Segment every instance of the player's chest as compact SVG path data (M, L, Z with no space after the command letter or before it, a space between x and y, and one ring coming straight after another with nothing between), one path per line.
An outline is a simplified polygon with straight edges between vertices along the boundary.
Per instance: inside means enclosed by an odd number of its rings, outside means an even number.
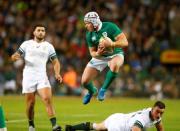
M96 44L97 46L99 44L100 40L104 37L108 37L111 35L107 33L109 32L105 31L107 30L103 30L98 32L93 32L91 35L91 39L92 43Z
M45 56L49 54L48 49L48 47L44 45L39 45L35 44L30 46L26 49L26 51L27 55L38 56Z

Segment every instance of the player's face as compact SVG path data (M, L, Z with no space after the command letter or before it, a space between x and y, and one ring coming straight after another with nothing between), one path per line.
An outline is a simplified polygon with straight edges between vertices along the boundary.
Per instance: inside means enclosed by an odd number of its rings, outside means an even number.
M45 27L36 27L34 31L34 33L33 33L36 38L36 39L41 40L43 40L45 36Z
M91 32L95 30L94 29L93 24L89 22L85 22L85 28L89 31Z
M160 118L163 114L165 109L161 109L158 107L153 107L152 111L151 112L153 119L156 120Z

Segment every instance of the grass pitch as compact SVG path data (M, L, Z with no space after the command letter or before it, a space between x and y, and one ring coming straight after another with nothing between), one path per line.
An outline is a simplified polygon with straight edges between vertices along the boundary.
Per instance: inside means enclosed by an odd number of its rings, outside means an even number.
M126 113L137 110L152 106L155 102L148 99L123 98L107 98L104 102L100 102L95 98L92 99L91 103L87 105L82 105L82 97L53 97L53 101L56 112L57 119L59 124L64 128L65 124L75 124L88 121L95 122L100 122L108 116L113 113L120 112ZM26 118L25 109L25 103L24 96L5 96L0 98L3 107L6 118L6 122L8 131L27 131L28 123ZM166 105L166 109L163 118L163 123L166 131L176 131L180 130L180 100L163 100ZM35 121L36 131L51 131L51 125L47 116L46 112L45 107L37 95L37 99L35 107ZM147 130L150 131L156 131L155 127Z

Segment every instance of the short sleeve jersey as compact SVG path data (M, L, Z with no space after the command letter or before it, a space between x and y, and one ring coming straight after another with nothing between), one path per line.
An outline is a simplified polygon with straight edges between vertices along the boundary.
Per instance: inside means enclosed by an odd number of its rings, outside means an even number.
M100 30L98 31L88 32L90 31L86 32L86 40L89 48L90 47L95 47L97 48L102 37L105 35L108 37L113 41L115 41L116 36L122 33L121 29L115 24L111 22L102 22L102 26ZM122 48L114 48L114 49L113 53L107 55L105 56L109 56L120 53L123 54L123 52Z
M55 58L56 57L56 53L54 48L53 45L46 41L40 42L42 43L37 43L36 41L32 40L27 40L22 43L19 48L18 51L23 57L24 55L25 64L24 71L32 72L39 73L37 72L45 73L46 71L46 64L49 58L51 60Z
M127 121L127 129L131 130L132 126L134 125L138 126L142 129L148 128L153 126L161 121L161 118L157 119L159 120L155 120L153 121L150 117L150 113L152 108L146 108L148 109L141 110L133 113L127 114L129 117Z

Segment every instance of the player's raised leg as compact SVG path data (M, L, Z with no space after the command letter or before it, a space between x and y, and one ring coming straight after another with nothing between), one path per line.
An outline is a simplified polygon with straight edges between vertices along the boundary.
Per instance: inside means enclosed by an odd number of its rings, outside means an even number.
M92 96L97 93L97 88L93 85L92 81L94 77L95 78L97 76L98 72L95 68L87 66L86 67L83 73L81 82L82 86L88 90L88 93L84 96L83 100L83 104L88 104L90 101Z
M109 68L110 68L106 75L105 81L104 82L100 90L99 91L98 96L98 100L103 101L105 98L105 94L107 90L107 89L109 86L118 75L119 70L121 65L123 64L124 60L124 59L123 55L118 55L114 57L109 61Z
M51 88L47 87L46 88L38 89L38 92L42 100L46 107L46 110L48 114L48 116L52 125L53 131L61 131L61 127L57 125L56 120L55 113L52 102L52 93Z

